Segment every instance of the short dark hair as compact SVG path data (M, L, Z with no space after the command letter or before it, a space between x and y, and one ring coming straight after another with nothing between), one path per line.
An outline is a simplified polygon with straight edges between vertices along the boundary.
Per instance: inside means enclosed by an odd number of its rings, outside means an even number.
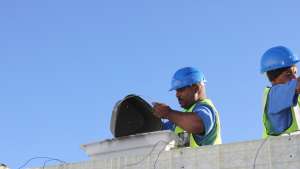
M274 81L277 77L285 71L289 69L291 66L287 67L285 67L272 70L268 71L267 70L267 74L266 72L268 78L270 82Z

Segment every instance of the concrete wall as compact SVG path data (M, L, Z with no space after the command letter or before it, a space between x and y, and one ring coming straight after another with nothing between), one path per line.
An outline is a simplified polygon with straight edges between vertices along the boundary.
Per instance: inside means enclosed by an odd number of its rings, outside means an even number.
M81 147L91 159L109 159L122 156L127 157L133 154L136 156L144 156L145 152L149 152L151 151L154 153L161 150L165 147L168 150L175 147L175 145L180 144L180 140L178 136L174 132L166 130L162 130L164 131L159 131L139 134L122 137L110 139L103 140L103 141L86 144L82 145ZM166 144L168 145L167 148Z
M152 151L146 152L142 155L137 156L133 154L126 156L122 156L109 159L100 159L75 163L61 165L48 167L44 167L47 169L300 169L300 135L295 135L293 136L288 136L274 137L264 140L251 141L213 146L205 146L198 148L184 148L174 149L170 151Z

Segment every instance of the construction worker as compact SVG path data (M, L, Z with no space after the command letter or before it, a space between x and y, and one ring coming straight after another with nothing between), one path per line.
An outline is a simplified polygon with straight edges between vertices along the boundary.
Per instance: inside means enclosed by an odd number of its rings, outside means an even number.
M299 96L300 90L300 78L295 77L297 73L297 68L295 64L300 61L298 57L289 49L283 46L277 46L267 50L262 56L261 61L261 73L266 73L268 79L271 83L271 87L266 87L264 91L263 104L263 123L264 125L263 138L267 138L269 136L276 136L280 135L293 133L299 130L300 122Z
M170 91L176 90L176 96L180 105L184 110L180 111L174 110L167 105L162 103L153 102L154 115L159 118L168 119L168 122L164 124L164 129L170 129L176 133L180 137L183 142L184 146L192 147L196 147L206 145L221 144L221 140L220 125L219 116L218 112L210 99L208 99L206 95L205 84L206 81L203 73L197 69L192 67L185 67L175 72L171 82L171 87Z

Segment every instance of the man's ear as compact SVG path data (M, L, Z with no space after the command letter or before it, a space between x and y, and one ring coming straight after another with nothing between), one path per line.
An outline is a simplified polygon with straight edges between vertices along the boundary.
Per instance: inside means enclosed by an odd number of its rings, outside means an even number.
M195 84L193 84L192 87L194 91L199 91L197 90L201 89L201 85Z
M277 84L279 80L278 81L278 77L274 78L271 82L270 80L271 84Z

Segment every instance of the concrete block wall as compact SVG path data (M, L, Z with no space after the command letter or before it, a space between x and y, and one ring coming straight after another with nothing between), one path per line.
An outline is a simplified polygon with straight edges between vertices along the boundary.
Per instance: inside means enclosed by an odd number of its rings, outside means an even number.
M96 159L88 161L45 167L47 169L300 169L300 135L294 135L292 136L286 136L274 137L264 140L249 141L229 144L225 144L213 146L205 146L197 148L179 148L168 151L155 151L145 152L144 155L132 155L101 159Z

